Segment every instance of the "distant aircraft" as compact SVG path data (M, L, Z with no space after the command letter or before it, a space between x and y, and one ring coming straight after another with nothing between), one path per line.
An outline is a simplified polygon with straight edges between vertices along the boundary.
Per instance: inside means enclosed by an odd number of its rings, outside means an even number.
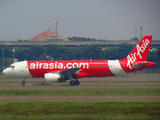
M116 76L116 75L128 73L144 69L151 67L155 65L155 64L156 63L147 61L148 54L152 38L152 36L144 36L143 38L136 46L127 57L121 60L85 60L59 61L23 61L14 63L10 65L10 67L3 70L3 74L6 75L16 77L22 77L23 79L21 85L25 85L25 80L27 77L40 78L44 78L46 82L64 82L67 80L71 80L69 85L78 85L81 83L76 79L80 78L91 77L103 77Z

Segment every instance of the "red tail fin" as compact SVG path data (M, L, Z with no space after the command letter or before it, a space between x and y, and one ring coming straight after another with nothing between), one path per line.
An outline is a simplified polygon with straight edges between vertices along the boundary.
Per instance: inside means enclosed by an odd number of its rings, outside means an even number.
M152 38L152 36L144 36L143 38L136 46L132 51L127 57L129 59L134 62L137 61L146 61L147 59L150 46Z
M126 67L130 69L132 69L133 66L131 66L135 63L141 63L141 61L146 61L148 56L149 49L151 44L152 36L144 36L143 38L136 46L128 56L124 59L121 61L126 61L127 63Z

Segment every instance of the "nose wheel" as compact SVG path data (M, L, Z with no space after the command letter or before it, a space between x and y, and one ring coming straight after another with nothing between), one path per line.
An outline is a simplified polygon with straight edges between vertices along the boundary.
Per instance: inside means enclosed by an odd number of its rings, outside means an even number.
M25 82L22 82L21 85L24 86L25 84Z
M23 78L23 80L21 84L23 87L25 84L25 79L27 78Z
M71 79L70 84L72 86L81 84L80 83L76 78L76 81L72 80Z

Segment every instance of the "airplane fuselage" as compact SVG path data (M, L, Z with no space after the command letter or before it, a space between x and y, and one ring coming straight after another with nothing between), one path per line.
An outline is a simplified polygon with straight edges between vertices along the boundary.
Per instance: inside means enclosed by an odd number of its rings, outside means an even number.
M144 69L143 67L139 68L136 68L132 70L128 68L127 69L127 64L121 60L81 60L77 61L74 60L70 61L23 61L15 63L14 63L8 68L3 71L4 74L9 73L10 76L17 77L30 77L39 78L44 77L44 74L49 73L56 73L60 71L75 68L80 68L80 70L73 78L93 77L104 77L115 76L121 74L123 74L139 70ZM145 68L154 66L154 63L150 62Z
M151 67L155 65L155 64L156 63L147 61L148 54L152 38L152 36L144 36L144 37L136 46L127 57L121 60L80 60L64 61L66 60L60 61L23 61L11 64L9 68L6 68L3 72L3 74L10 76L17 77L22 77L24 78L22 84L23 86L25 83L25 78L30 77L39 78L43 77L44 78L46 82L63 82L67 80L71 80L71 81L70 84L73 85L79 85L79 81L77 80L78 78L91 77L105 77L114 76L127 73L132 72L139 70L145 69L149 67ZM76 81L74 81L71 79L76 79Z

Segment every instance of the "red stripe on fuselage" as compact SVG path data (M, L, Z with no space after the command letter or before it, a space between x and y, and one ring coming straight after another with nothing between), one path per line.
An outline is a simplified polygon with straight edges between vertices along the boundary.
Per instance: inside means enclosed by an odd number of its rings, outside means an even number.
M28 61L27 63L29 71L33 78L34 77L44 77L44 74L52 72L57 72L62 71L68 69L79 67L80 67L80 71L79 74L72 76L75 78L92 77L101 77L114 76L114 75L110 70L108 66L108 61L106 60L80 60L76 61Z

